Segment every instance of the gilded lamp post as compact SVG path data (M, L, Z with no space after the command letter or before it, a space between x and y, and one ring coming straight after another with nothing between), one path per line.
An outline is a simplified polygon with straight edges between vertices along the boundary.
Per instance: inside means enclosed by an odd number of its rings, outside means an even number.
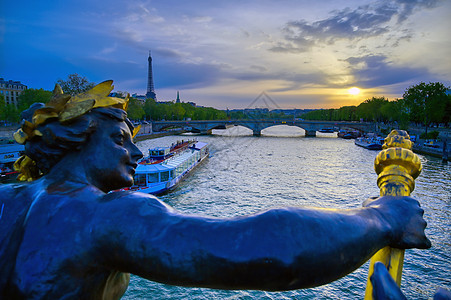
M415 185L415 180L422 170L422 166L419 157L411 151L413 145L407 132L400 130L393 130L385 139L383 150L377 156L375 160L375 170L378 175L377 183L380 190L380 196L409 196L414 189ZM382 262L387 268L390 274L400 287L404 256L404 250L386 247L378 251L371 259L367 284L365 295L365 299L373 299L373 289L370 278L374 271L374 264L378 261Z

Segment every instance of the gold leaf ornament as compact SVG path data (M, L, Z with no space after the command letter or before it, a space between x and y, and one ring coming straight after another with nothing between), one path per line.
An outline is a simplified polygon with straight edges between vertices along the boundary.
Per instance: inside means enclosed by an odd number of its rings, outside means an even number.
M52 107L46 107L48 106L41 108L36 110L34 114L32 120L34 125L35 124L37 126L46 122L48 119L53 118L58 118L58 112Z
M35 162L29 157L25 155L22 155L14 164L14 169L19 172L19 174L17 178L17 180L22 181L32 181L39 178L40 177L40 173L38 168Z
M83 115L93 108L95 103L95 99L89 99L84 101L67 103L64 109L60 114L59 117L59 121L62 123L70 121L79 117Z
M46 105L46 107L50 107L54 109L57 112L61 112L66 104L69 100L71 97L72 96L65 94L61 94L63 95L58 95L53 97Z
M20 128L13 134L13 136L16 142L20 144L24 144L28 137L26 133Z
M75 102L82 102L88 99L92 99L99 100L103 98L106 98L114 88L113 84L112 86L113 81L111 80L107 80L95 86L91 89L85 92L76 95L72 97L69 101L70 103Z
M138 133L141 128L141 124L139 125L133 129L132 138L134 138Z
M103 97L99 99L96 99L96 102L93 108L100 107L107 107L111 106L125 110L124 108L128 100L129 99L125 99L113 97Z

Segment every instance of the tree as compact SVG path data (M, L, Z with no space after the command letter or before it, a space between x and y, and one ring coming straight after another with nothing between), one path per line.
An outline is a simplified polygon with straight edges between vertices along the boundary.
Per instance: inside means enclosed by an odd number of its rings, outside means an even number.
M7 122L11 122L16 123L20 121L19 112L15 105L13 104L6 104L4 100L3 96L1 96L0 101L0 116L1 120L3 120Z
M41 88L42 89L34 89L30 88L25 90L19 95L18 100L18 111L21 112L24 110L28 109L31 105L32 104L38 102L46 104L52 97L52 93L51 91L47 91Z
M388 99L387 99L383 97L373 97L370 99L366 100L357 107L359 116L364 119L368 121L374 121L378 122L383 121L383 116L381 110L382 106L388 103Z
M445 87L442 83L438 82L427 84L423 82L410 87L405 91L403 97L409 112L411 120L416 122L423 123L426 128L426 133L429 125L433 122L437 123L442 122L445 117L446 109L448 98L446 94L447 87Z
M172 105L172 111L173 115L176 120L181 120L183 119L185 114L185 110L182 105L181 103L174 103L176 104Z
M449 94L448 96L447 94L447 99L445 109L443 121L443 123L447 124L451 122L451 94Z
M142 119L145 115L145 112L142 105L141 104L138 100L134 98L130 98L129 101L127 110L127 114L129 118L134 120L138 120Z
M3 94L0 94L0 120L6 120L6 102L5 102Z
M87 78L81 76L76 73L68 75L68 76L67 80L58 79L57 83L60 85L64 93L68 94L73 95L84 92L94 87L96 83L89 82Z

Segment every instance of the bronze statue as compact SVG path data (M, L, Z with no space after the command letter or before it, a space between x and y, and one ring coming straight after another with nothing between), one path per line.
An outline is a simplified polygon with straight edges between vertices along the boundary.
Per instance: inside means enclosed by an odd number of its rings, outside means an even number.
M363 208L345 210L286 208L269 210L255 215L226 219L208 218L181 214L151 195L131 192L109 192L132 184L136 165L142 154L132 141L133 127L126 117L124 99L108 98L112 81L99 84L88 92L70 98L56 88L53 99L45 106L29 111L21 130L14 137L25 145L27 155L16 163L21 172L20 178L29 182L0 186L0 201L3 211L0 221L0 299L119 299L127 289L130 273L155 281L175 285L230 289L252 289L277 291L313 287L336 280L359 267L381 248L387 246L398 248L429 248L430 243L423 233L427 223L422 219L423 211L416 200L408 197L384 197L366 200Z

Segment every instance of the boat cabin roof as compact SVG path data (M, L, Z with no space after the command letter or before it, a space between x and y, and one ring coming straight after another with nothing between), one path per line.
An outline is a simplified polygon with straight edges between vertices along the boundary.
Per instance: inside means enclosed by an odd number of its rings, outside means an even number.
M137 169L136 170L136 174L154 173L158 173L172 170L175 168L162 164L146 164L142 165L138 165Z
M209 143L201 142L197 142L190 147L190 148L194 149L199 150L207 146L208 144Z
M170 148L168 147L157 147L149 149L149 156L152 157L158 157L168 155L170 152Z

